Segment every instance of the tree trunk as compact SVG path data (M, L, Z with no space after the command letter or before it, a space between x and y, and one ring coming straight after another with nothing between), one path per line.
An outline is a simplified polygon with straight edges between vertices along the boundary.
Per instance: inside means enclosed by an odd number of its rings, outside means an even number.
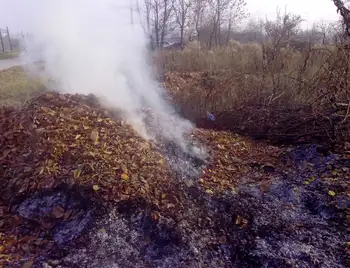
M158 2L156 2L155 7L155 31L156 47L159 48L160 46L159 29L159 9Z
M182 26L180 30L180 37L181 49L185 48L184 47L184 27Z
M219 0L217 0L217 19L215 33L216 31L215 37L216 35L216 44L217 46L221 44L221 10L220 12L221 5L221 1Z
M161 40L161 49L163 49L165 36L166 30L166 26L168 14L168 0L164 0L164 6L163 19L162 23Z
M216 17L214 17L212 31L209 37L209 49L212 49L213 42L213 38L217 37L216 36L216 31L217 27L216 22L216 20L217 22Z
M228 44L231 38L232 24L232 14L230 14L229 22L228 27L227 37L226 40L226 44Z

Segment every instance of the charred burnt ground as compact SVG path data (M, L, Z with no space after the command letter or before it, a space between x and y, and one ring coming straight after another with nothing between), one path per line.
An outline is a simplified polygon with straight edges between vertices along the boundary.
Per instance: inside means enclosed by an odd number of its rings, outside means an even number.
M108 267L179 267L348 267L349 255L347 242L349 238L349 213L348 182L334 183L335 179L344 175L334 175L334 168L343 168L343 159L336 155L328 156L314 152L314 146L304 147L288 150L281 156L284 163L289 161L290 169L287 173L278 167L272 173L276 179L265 181L257 181L238 186L235 193L225 191L218 195L214 195L195 181L189 186L182 183L179 187L181 207L167 215L141 200L125 203L101 222L99 232L90 234L97 242L88 249L84 248L65 258L65 267L70 267L75 260L75 264L88 260L85 267L98 267L102 264ZM325 165L313 166L314 158L324 161ZM105 251L109 251L108 258L104 257ZM103 240L102 246L97 245ZM121 250L124 246L128 250ZM337 192L334 196L331 191ZM94 252L100 252L97 256Z

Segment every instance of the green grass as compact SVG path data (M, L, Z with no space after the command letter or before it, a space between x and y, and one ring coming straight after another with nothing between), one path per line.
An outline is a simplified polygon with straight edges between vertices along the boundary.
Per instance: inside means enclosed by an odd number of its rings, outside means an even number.
M22 105L34 95L34 94L44 90L45 88L43 84L39 78L30 78L24 71L21 67L12 67L12 68L0 71L0 106L18 106Z
M20 52L19 50L15 50L11 51L5 52L0 52L0 60L11 59L11 58L15 58L19 56Z

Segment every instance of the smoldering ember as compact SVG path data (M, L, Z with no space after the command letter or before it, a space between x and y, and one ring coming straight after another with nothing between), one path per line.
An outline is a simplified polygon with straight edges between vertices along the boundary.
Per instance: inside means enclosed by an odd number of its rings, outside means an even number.
M236 29L234 24L249 17L246 1L228 1L146 0L129 9L103 1L86 0L82 10L82 0L41 2L39 6L31 9L23 2L22 15L29 13L26 22L31 22L36 35L14 34L10 27L0 33L0 160L0 267L12 268L118 268L157 267L293 268L302 267L337 268L350 267L350 138L349 43L350 11L342 1L329 1L341 20L337 23L320 22L311 30L302 28L303 17L286 12L256 23L252 21ZM124 39L107 33L111 29ZM168 38L178 32L179 38ZM106 22L111 28L102 27ZM25 65L17 66L24 59ZM57 20L64 15L65 21Z

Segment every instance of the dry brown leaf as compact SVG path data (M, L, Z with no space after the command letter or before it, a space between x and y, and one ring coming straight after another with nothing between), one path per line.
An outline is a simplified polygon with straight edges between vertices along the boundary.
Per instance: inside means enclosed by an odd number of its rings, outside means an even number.
M56 207L54 207L52 211L52 215L56 218L61 218L65 215L65 211L62 207L58 206Z
M90 137L90 139L95 143L93 144L97 144L99 139L99 133L97 129L95 129L91 132Z
M30 260L26 262L22 265L22 268L29 268L33 267L34 261L35 260Z
M81 169L77 169L73 171L73 175L75 179L79 178L81 174Z
M159 213L157 212L152 212L151 217L152 215L152 219L155 221L158 221L160 217Z

